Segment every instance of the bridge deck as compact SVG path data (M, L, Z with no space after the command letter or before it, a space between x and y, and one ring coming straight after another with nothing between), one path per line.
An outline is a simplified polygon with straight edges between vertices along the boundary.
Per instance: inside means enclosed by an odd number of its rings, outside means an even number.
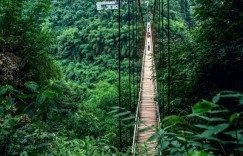
M153 81L153 57L152 40L151 36L146 35L147 39L146 38L146 43L143 66L142 82L141 87L141 94L140 101L141 101L140 105L139 120L144 122L143 123L138 125L138 130L141 130L145 128L158 125L157 116L157 108L155 100L156 88L156 81ZM151 129L146 131L142 133L138 133L136 141L137 146L136 144L137 155L155 155L157 141L149 142L146 141L155 133L155 129ZM151 34L151 30L152 29L148 28L148 33L146 34Z

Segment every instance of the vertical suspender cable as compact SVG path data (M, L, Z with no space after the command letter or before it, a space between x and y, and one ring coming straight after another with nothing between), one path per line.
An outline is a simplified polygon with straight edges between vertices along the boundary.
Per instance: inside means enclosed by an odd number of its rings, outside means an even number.
M119 26L118 35L118 80L119 78L118 83L118 101L119 113L121 113L121 0L118 0L118 28ZM122 139L121 133L122 135L121 128L121 119L119 116L119 136L118 143L119 141L119 146L120 152L122 147L122 142L121 137Z
M162 30L161 36L162 34L161 40L162 38L162 60L161 65L163 69L164 66L165 62L164 47L164 0L162 0L161 4L162 2L162 26L161 30ZM163 77L162 80L162 87L161 85L162 89L162 98L161 100L162 106L161 110L162 108L162 117L164 117L164 96L165 92L164 87L164 77L163 70L162 71L161 76Z
M132 29L132 39L133 51L132 49L133 54L132 54L133 56L133 60L132 64L133 68L132 66L133 71L132 69L133 75L133 79L132 81L134 85L135 83L135 3L134 5L135 1L136 0L133 0L132 5L132 11L133 9L132 13L133 11L132 20L132 26L133 24ZM135 89L133 86L133 99L134 105L136 105L135 96L136 96Z
M161 93L160 95L161 91L161 84L160 77L161 77L160 73L161 69L160 71L161 54L161 42L160 44L161 36L160 32L161 28L160 26L161 24L161 5L160 0L158 0L158 22L159 20L158 25L158 32L157 30L158 36L159 54L157 66L158 72L158 76L156 77L160 79L157 79L158 88L157 89L159 94L158 95L158 102L160 108L161 106Z
M154 35L152 43L153 41L154 52L155 50L155 42L154 41L156 37L155 32L157 32L153 30L156 29L156 14L155 16L156 12L156 1L158 0L154 0L154 4L153 7L154 5L153 10L153 21L152 32ZM153 54L154 56L154 53Z
M167 24L168 33L168 37L167 35L168 39L167 41L168 43L167 42L168 50L168 96L167 101L168 99L167 104L167 111L169 115L170 113L170 103L171 87L171 64L170 60L171 62L170 57L170 11L169 13L170 9L170 0L167 0L167 20L168 26Z
M159 12L158 10L159 16L159 21L158 19L159 23L158 33L159 35L158 34L159 40L159 63L161 60L161 4L160 0L158 0L158 4Z
M131 97L132 99L131 94L132 94L131 91L131 42L130 44L131 40L130 27L131 22L130 19L131 21L130 17L131 13L130 15L130 0L128 0L128 44L129 48L128 46L129 54L129 100L130 110L132 113L132 106ZM132 135L132 126L130 129L130 135Z
M139 87L139 75L138 71L139 61L138 62L139 58L139 43L138 39L139 37L138 24L139 20L138 22L138 12L139 10L138 5L139 7L138 2L140 0L136 1L136 12L137 10L136 17L136 76L137 74L136 78L137 78L136 82L137 86L136 84L137 88L136 95L136 99L138 99Z
M154 0L154 4L153 17L153 23L155 23L155 19L156 17L155 12L156 14L156 9L157 3L156 5L157 1L158 0Z
M145 30L146 28L146 26L144 24L143 14L141 4L141 0L137 0L138 6L139 6L139 10L138 11L140 12L141 22Z

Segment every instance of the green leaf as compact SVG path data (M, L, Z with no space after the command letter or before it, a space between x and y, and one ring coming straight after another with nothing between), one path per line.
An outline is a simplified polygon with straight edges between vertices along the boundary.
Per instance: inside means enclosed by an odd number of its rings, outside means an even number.
M155 126L149 126L151 127L147 127L138 131L138 133L142 133L155 128Z
M160 129L158 133L158 134L162 135L166 132L165 131L164 129Z
M167 141L162 141L161 146L160 144L160 149L161 151L165 149L169 146L169 142Z
M233 94L229 94L221 95L221 97L232 98L242 98L243 96L243 94L237 93Z
M20 156L28 156L28 153L26 151L22 151L24 152L20 153Z
M153 141L157 139L161 136L160 134L156 133L157 134L153 134L147 141L149 142Z
M193 114L194 113L202 113L207 112L211 110L214 105L215 107L215 104L211 102L203 100L204 101L199 102L192 107Z
M125 111L127 112L122 112L115 115L113 116L116 117L124 116L131 113L129 112L131 111Z
M214 141L223 143L224 142L220 139L213 136L210 136L206 138L206 139ZM211 147L207 150L216 150L216 149L210 146Z
M242 131L243 133L243 129L239 129L239 130L230 131L228 132L224 132L224 134L229 135L234 138L237 139L237 138L241 138L243 136Z
M237 147L233 150L243 152L243 147L238 147L237 149Z
M222 110L212 110L208 112L208 113L212 114L223 113L225 113L229 111L226 109Z
M6 105L6 109L9 110L10 110L15 101L15 98L10 98L7 103Z
M5 88L1 87L0 91L0 95L5 95L7 92L8 91L7 88Z
M38 92L38 87L37 83L33 82L25 82L24 84L26 88L28 88L30 91L34 92Z
M108 114L112 114L118 112L120 110L116 109L114 110L113 110L109 112L108 113Z
M217 95L213 97L212 101L213 103L217 103L220 99L221 94L220 93L218 94Z
M195 151L191 153L187 156L214 156L210 154L209 154L204 151Z
M209 126L207 130L205 130L201 135L197 135L202 138L212 139L211 135L212 137L212 135L216 135L221 132L228 128L229 126L229 124L227 123L222 123L224 124L220 124L216 126Z
M113 109L120 110L118 109L124 110L124 108L121 108L117 106L111 107Z
M162 121L164 127L165 126L170 126L179 125L177 124L182 125L190 126L190 125L184 118L179 116L172 115L170 116L165 117Z
M195 134L194 133L189 131L184 131L183 133L191 135Z
M197 127L204 129L208 129L208 126L206 125L201 125L199 124L194 126Z
M9 85L4 85L6 86L1 86L0 91L0 95L4 95L8 92L10 92L14 91L14 88L13 87Z
M127 125L124 126L129 127L131 126L134 127L136 125L144 124L146 122L144 121L136 121L138 122L133 122Z
M46 100L46 96L42 94L43 95L38 96L35 103L35 107L37 108L41 106L45 101Z
M208 151L209 150L218 150L215 148L211 146L213 145L209 144L204 144L202 148L203 149Z
M232 123L235 119L239 119L240 115L239 113L235 113L231 115L229 119L229 122Z
M239 104L242 105L243 103L243 98L242 96L239 100Z
M176 151L177 153L178 149L177 147L170 147L170 153L173 155L179 155L175 153Z
M172 141L171 144L175 147L180 147L180 143L179 142L175 140L176 141Z
M177 136L176 138L181 141L186 141L186 139L182 137Z
M199 117L208 121L214 122L215 121L227 121L223 118L217 117L210 117L212 118L201 115L196 115Z
M47 90L42 93L49 99L53 99L55 94L55 92L51 90Z
M202 144L200 142L194 141L188 141L188 143L189 143L193 146L198 147L202 147Z
M135 116L129 116L131 117L123 118L122 121L125 121L135 119Z

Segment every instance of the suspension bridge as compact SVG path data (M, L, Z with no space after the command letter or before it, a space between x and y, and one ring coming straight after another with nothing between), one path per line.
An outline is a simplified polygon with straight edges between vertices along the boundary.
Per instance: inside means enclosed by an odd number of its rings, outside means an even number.
M146 155L153 156L161 155L159 153L158 140L150 138L157 133L157 129L160 125L160 117L164 115L165 105L164 80L160 81L157 76L155 67L162 67L161 62L165 62L165 53L162 53L165 49L163 37L166 36L163 29L164 27L164 1L167 1L167 61L168 72L167 89L167 115L170 111L170 45L170 12L169 14L170 6L170 0L154 0L153 8L149 7L149 1L135 0L127 0L128 14L128 31L129 71L129 82L130 104L132 100L131 95L131 63L131 50L133 53L133 72L135 71L134 67L135 53L137 53L137 60L141 47L144 47L140 58L142 63L140 78L140 85L137 89L137 93L134 91L137 96L137 100L133 99L134 102L137 101L137 105L134 130L133 132L131 156L139 155L140 156ZM106 10L118 10L118 50L118 83L119 96L118 107L121 108L121 97L122 99L121 90L121 4L126 1L117 0L119 1L115 1L103 2L97 3L97 11ZM118 139L120 150L122 146L122 128L121 117L119 121ZM147 4L147 19L145 25L143 13L142 4ZM144 44L139 44L139 33L145 30L145 35L143 37ZM155 60L155 56L157 56L157 63ZM153 16L152 22L149 20ZM155 34L155 39L153 39L153 34ZM159 73L161 77L164 73ZM156 50L158 54L154 54ZM142 29L139 29L139 24ZM118 113L121 113L120 108ZM132 29L132 36L131 33L131 27Z
M157 152L157 141L155 140L148 142L147 141L150 137L156 133L156 129L151 127L158 127L160 122L159 113L159 111L157 103L155 100L156 93L157 91L156 83L154 80L155 75L156 77L156 72L154 68L153 49L151 30L150 26L150 22L148 22L147 25L147 31L145 39L145 46L143 55L141 75L139 96L137 109L136 122L141 122L141 124L135 125L134 131L133 142L133 147L132 152L134 156L137 152L137 154L141 155L144 153L151 155L155 155ZM142 133L138 133L140 129L141 130L145 130L143 129L150 129Z

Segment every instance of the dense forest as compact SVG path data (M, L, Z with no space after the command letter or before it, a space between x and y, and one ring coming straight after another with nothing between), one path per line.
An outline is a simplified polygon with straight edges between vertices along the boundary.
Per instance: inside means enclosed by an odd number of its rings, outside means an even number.
M7 156L17 155L26 156L91 156L130 155L133 136L134 121L138 99L142 53L144 48L145 28L150 13L153 34L155 66L157 74L155 78L158 86L158 94L156 98L159 104L161 124L157 129L157 133L150 138L150 140L158 139L158 155L175 155L206 156L210 155L235 156L242 154L243 148L243 41L243 0L179 0L175 1L157 0L142 1L140 9L137 1L121 1L120 18L120 39L119 35L118 10L110 10L96 11L96 0L0 0L0 155ZM121 107L117 108L120 100L118 95L121 95ZM119 64L121 71L121 80L118 73ZM121 55L119 57L119 42ZM121 90L117 89L121 83Z

